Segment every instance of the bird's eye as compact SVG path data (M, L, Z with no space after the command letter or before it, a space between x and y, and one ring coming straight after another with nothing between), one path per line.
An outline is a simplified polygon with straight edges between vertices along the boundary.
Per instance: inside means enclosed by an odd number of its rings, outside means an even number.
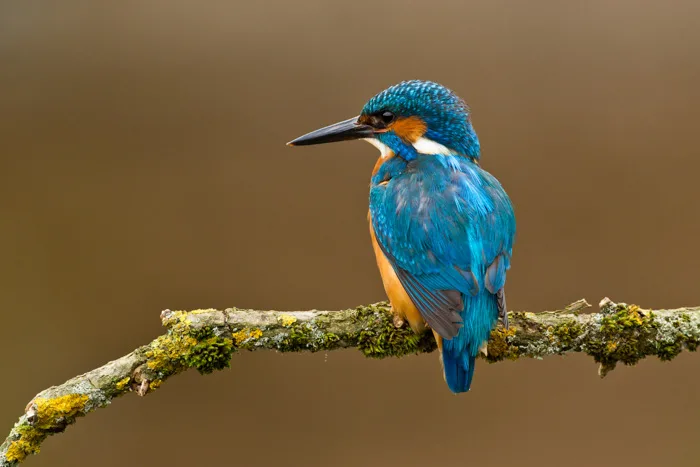
M387 111L385 111L380 114L380 117L385 125L390 123L394 120L395 116L393 112Z
M372 113L364 118L365 122L377 129L386 129L388 125L394 121L396 117L394 113L390 111L386 110L380 110Z

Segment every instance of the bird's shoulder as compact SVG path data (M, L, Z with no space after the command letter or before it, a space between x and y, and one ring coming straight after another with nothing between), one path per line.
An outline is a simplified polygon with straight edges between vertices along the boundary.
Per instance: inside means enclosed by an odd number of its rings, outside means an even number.
M470 270L477 263L488 265L501 251L510 254L515 230L515 220L510 200L497 179L477 165L463 158L434 156L407 165L402 173L380 186L373 187L370 198L370 216L378 241L394 260L396 265L413 273L437 272L447 267L456 267Z

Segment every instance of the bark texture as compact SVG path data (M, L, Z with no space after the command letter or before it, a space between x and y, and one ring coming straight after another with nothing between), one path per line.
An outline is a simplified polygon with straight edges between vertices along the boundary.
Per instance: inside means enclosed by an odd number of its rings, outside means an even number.
M313 352L356 347L368 357L380 358L434 351L435 344L430 331L418 336L405 327L395 328L386 302L340 311L309 311L287 312L248 310L234 308L223 310L163 311L160 318L167 331L148 344L98 368L42 391L32 399L0 448L0 467L9 467L22 462L28 455L38 453L42 442L47 436L61 432L78 418L107 405L115 398L131 392L143 396L155 390L168 378L192 367L205 374L228 367L235 351L264 349L284 352L307 351ZM582 299L560 310L540 312L509 312L510 329L499 326L492 332L484 358L490 362L524 357L539 358L571 352L584 352L599 362L599 375L604 376L620 362L631 366L646 356L654 355L663 360L671 360L684 349L695 351L700 341L700 306L667 310L647 310L634 305L613 302L606 298L601 301L599 313L583 313L590 305Z

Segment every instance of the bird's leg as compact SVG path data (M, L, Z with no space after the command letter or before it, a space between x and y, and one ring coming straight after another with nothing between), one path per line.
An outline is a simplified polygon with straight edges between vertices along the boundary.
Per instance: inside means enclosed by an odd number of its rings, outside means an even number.
M399 314L394 311L393 307L392 306L391 311L393 318L393 323L396 328L400 328L404 326L405 322L405 320Z

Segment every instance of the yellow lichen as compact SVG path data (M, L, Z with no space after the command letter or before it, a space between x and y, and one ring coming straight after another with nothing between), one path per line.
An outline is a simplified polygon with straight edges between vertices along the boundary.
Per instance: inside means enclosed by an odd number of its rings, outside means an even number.
M185 311L173 311L169 313L168 318L163 320L163 325L169 327L174 325L180 323L190 324L188 317L188 313Z
M210 308L208 309L197 309L189 311L170 311L167 318L163 319L163 324L167 327L173 327L174 325L181 324L188 326L192 324L190 317L194 315L212 313L218 310Z
M285 314L281 315L278 319L281 323L283 326L288 327L297 322L297 318L293 316Z
M49 433L60 431L68 424L73 422L76 416L83 414L89 397L83 394L69 394L53 398L38 397L32 401L31 405L36 413L36 421L28 422L18 425L13 431L20 438L11 442L5 454L5 459L10 462L22 462L29 454L35 454L39 452L41 443Z
M236 345L239 345L248 339L259 339L263 334L261 330L256 328L253 329L247 328L236 332L231 335Z
M211 308L207 308L209 309L196 309L189 312L191 314L203 314L215 312L218 310Z
M606 350L609 352L612 352L616 350L618 346L616 342L611 342L608 342L606 346Z
M150 391L154 391L158 388L159 388L162 383L162 380L155 380L151 382L150 381L149 387Z
M182 336L175 333L163 335L154 341L146 355L149 359L147 363L148 368L152 370L161 371L165 373L171 373L176 369L175 366L184 355L193 347L197 344L197 340L190 336Z
M38 453L40 449L38 445L35 445L23 439L11 442L5 454L6 459L10 462L21 462L29 455Z
M131 378L127 376L119 381L115 384L115 388L119 391L122 391L129 383Z
M49 429L54 427L59 419L66 420L74 417L84 410L85 406L89 399L88 395L80 394L69 394L57 397L52 399L40 397L34 399L33 404L36 408L38 418L35 427L42 429Z
M640 308L636 305L630 305L628 308L628 313L631 320L636 324L641 326L643 323L642 314L641 316Z

